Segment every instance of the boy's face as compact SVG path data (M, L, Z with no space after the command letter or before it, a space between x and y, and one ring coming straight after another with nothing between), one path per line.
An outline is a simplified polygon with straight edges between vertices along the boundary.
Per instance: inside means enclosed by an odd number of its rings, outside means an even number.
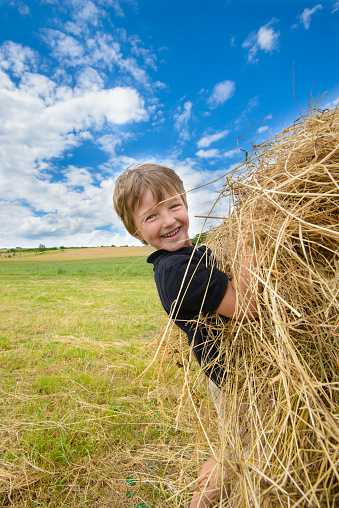
M135 209L132 215L136 230L135 236L140 239L144 239L147 243L157 249L162 249L173 252L178 250L182 247L192 245L188 235L189 220L186 208L180 196L176 195L175 191L166 191L164 195L164 201L158 203L150 189L147 189L143 196L139 205Z

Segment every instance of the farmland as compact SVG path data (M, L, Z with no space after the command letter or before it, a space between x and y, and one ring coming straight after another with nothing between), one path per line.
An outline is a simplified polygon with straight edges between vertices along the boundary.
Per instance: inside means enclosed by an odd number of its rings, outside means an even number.
M159 301L153 279L151 266L144 260L150 249L141 247L139 251L133 248L80 249L2 258L0 262L1 296L0 355L1 431L0 468L0 506L30 507L146 507L177 506L177 500L166 502L171 495L168 479L177 477L176 462L169 459L176 449L189 449L189 440L194 446L194 421L184 427L174 422L176 398L169 390L166 399L160 402L155 394L158 387L157 365L152 365L143 377L137 378L150 363L155 350L154 341L166 320ZM180 387L180 373L169 364L164 374L167 385ZM126 250L134 255L126 257Z
M137 257L142 258L150 254L154 249L151 247L100 247L93 248L74 248L46 249L39 251L39 249L33 249L29 250L21 249L0 249L0 260L6 261L10 259L20 261L37 261L41 262L50 261L71 261L95 259L109 259L114 258Z

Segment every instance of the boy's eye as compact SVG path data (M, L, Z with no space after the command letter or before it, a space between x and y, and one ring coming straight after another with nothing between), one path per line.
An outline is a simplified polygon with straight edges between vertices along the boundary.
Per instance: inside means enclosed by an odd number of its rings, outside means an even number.
M145 218L145 222L153 218L154 217L155 217L154 213L153 215L150 215Z
M173 204L171 207L171 209L175 208L181 205L177 204Z

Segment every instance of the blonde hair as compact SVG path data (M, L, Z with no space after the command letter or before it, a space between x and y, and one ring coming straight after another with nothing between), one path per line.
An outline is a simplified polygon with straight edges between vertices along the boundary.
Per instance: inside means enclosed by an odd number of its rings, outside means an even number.
M113 202L115 211L122 221L126 229L131 235L135 235L136 231L136 227L133 221L132 214L141 201L146 190L150 189L156 200L160 202L164 200L165 191L173 191L180 195L187 210L187 201L183 182L173 169L165 166L149 163L145 163L133 167L129 167L117 178L113 195ZM146 244L148 243L141 239L142 243Z

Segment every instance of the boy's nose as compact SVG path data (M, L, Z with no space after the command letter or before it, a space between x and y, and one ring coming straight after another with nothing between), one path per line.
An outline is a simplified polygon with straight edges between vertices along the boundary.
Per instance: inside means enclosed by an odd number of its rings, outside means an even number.
M175 224L176 220L170 213L166 213L164 214L163 215L163 219L162 221L163 227L169 227Z

